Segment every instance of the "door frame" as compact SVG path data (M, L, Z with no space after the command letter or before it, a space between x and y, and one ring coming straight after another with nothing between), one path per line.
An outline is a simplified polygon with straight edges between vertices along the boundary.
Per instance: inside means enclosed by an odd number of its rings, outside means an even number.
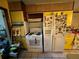
M0 7L0 9L4 11L6 18L5 16L6 20L6 22L8 29L10 38L11 36L11 30L10 26L9 17L8 10L6 8Z
M36 18L41 18L42 26L42 30L41 28L42 32L42 52L44 53L45 52L44 49L44 32L43 28L44 30L43 25L43 13L37 12L39 13L35 12L33 13L27 13L27 19L29 19L29 14L37 14L41 14L42 16ZM27 20L26 20L27 22L29 21ZM39 16L40 15L38 15L38 16Z

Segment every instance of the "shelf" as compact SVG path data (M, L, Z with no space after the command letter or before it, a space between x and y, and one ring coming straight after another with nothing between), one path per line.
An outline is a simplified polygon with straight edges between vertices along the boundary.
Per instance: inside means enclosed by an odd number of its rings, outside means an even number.
M24 25L23 22L16 22L11 24L13 25L11 26L23 26Z
M29 24L30 23L33 23L42 22L42 18L36 18L34 19L28 19Z

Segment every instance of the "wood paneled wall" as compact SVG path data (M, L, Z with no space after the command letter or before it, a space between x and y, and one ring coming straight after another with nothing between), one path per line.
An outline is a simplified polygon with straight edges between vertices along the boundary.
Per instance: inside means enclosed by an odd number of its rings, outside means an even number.
M61 3L49 4L43 4L31 5L26 5L26 9L27 13L42 12L46 12L57 11L62 11L66 10L65 11L74 9L73 8L73 2L68 2L70 3Z

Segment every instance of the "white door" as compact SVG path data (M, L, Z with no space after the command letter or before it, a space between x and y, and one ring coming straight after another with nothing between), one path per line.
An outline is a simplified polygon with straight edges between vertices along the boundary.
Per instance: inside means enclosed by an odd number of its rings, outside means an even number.
M52 52L52 43L53 45L52 37L54 33L54 15L52 14L47 15L46 16L44 15L43 23L43 27L44 37L44 51L47 52ZM52 32L53 32L53 33L52 34Z
M55 32L53 36L53 40L52 38L53 42L53 46L52 44L53 48L53 51L59 52L63 52L64 51L64 47L65 41L64 37L66 30L66 23L67 15L62 12L57 12L53 15L55 15L55 20L54 18L55 22L54 25L55 23L54 27L55 25L54 32Z

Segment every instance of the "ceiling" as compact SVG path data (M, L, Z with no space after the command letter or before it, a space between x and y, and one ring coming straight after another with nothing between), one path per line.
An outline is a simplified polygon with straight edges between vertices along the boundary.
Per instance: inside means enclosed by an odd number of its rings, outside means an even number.
M74 1L74 10L79 10L79 0L13 0L9 0L9 2L18 1L23 1L26 5L31 4L47 4L58 3L62 3L73 2Z
M25 4L46 4L57 3L70 2L74 0L23 0Z
M74 0L9 0L10 2L15 1L22 1L26 4L44 4L57 3L63 3L68 2L72 2Z

